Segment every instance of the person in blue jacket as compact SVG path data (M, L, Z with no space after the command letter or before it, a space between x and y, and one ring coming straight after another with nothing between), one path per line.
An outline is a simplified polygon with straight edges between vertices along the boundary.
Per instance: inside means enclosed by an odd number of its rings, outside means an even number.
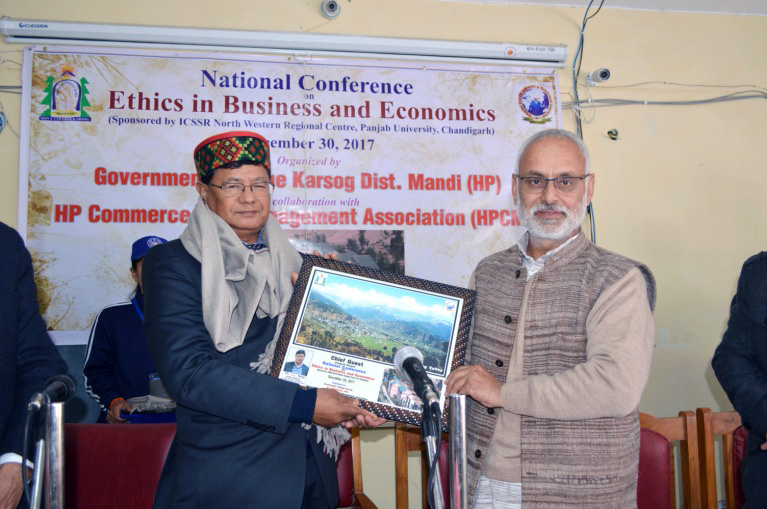
M738 283L736 293L732 301L727 329L713 357L712 365L717 378L728 396L734 408L741 416L745 427L749 430L747 451L742 467L742 484L746 508L767 508L767 419L767 251L751 257L744 263Z
M144 258L153 246L166 243L166 239L156 236L145 236L134 242L132 248L130 273L137 284L134 295L129 302L110 305L100 311L93 325L88 343L83 371L86 391L99 403L101 412L97 422L120 423L126 422L119 414L129 412L133 409L126 399L149 394L149 376L156 372L148 350L143 329L143 312L144 302L142 272Z

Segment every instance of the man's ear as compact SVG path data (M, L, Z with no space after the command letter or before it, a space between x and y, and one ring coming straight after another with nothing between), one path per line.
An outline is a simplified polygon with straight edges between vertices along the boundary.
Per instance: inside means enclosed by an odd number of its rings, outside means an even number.
M207 185L204 184L200 182L197 182L196 187L196 189L198 193L204 202L207 204L207 193L208 189Z
M516 174L512 175L512 192L513 202L515 206L518 206L517 199L517 184L518 180Z
M588 179L589 181L587 185L587 189L588 203L590 204L594 193L595 181L595 176L596 175L592 174L591 175Z

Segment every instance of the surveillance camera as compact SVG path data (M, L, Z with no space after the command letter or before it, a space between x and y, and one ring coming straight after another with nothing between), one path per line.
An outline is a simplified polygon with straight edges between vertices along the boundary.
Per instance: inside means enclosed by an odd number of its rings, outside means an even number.
M611 76L611 71L607 68L600 68L592 72L587 75L587 83L590 85L594 85L598 83L605 82L609 80Z
M323 0L321 4L321 11L323 15L327 18L332 19L336 17L340 14L341 6L338 0Z

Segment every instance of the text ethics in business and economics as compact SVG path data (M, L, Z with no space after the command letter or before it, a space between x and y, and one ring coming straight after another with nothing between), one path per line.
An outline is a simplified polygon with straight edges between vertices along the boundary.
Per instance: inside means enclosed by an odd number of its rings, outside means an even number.
M494 109L478 107L473 104L438 106L398 105L393 99L412 95L415 87L410 83L379 81L358 81L346 76L337 80L320 79L311 74L304 74L295 79L289 73L279 77L263 77L249 76L243 71L229 75L219 75L217 71L202 70L201 89L222 89L226 92L219 98L220 104L215 104L214 100L194 94L190 100L178 97L167 97L156 91L109 90L109 110L116 110L209 113L307 117L320 117L323 113L323 104L316 102L283 101L275 98L279 93L299 90L304 92L304 99L308 101L315 99L315 94L328 93L368 94L383 97L376 105L367 100L357 104L327 104L329 117L346 118L371 118L411 120L467 121L490 122L497 120ZM254 100L238 95L252 90L268 90L271 95L264 100Z

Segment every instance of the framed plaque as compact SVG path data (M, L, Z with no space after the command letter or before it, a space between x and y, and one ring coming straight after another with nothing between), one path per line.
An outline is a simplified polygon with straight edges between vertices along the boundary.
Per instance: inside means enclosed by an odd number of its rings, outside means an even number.
M272 376L297 383L305 388L331 388L361 401L361 406L384 418L418 425L421 421L422 404L406 375L396 369L393 362L396 352L405 346L416 347L423 356L423 364L439 393L443 429L447 429L448 415L445 387L447 377L454 368L463 365L475 301L475 291L305 254L304 260L287 313L271 369Z

